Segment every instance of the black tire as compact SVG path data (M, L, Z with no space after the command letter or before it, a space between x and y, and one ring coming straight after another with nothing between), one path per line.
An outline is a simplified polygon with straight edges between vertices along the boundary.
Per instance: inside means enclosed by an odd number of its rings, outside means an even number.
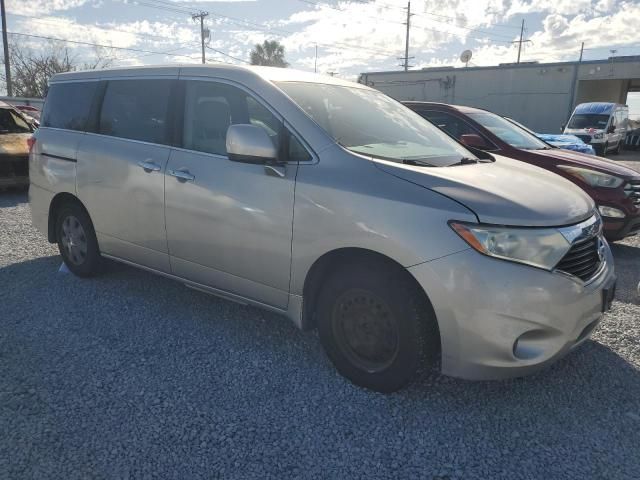
M617 155L618 154L621 152L622 148L623 140L619 140L619 141L616 147L613 151L612 153Z
M597 149L596 148L596 152L597 156L604 157L606 157L607 152L608 148L608 144L606 142L601 148Z
M368 263L361 262L344 265L333 273L325 282L318 297L317 310L319 337L328 356L338 371L356 385L385 393L399 390L414 380L420 370L432 367L439 357L440 343L437 322L430 304L415 282L399 267L374 262Z
M76 204L70 203L62 206L59 210L56 217L56 239L60 253L66 265L71 272L80 277L89 277L99 273L101 265L101 258L97 240L92 222L89 216L83 208ZM70 237L65 232L65 228L68 228L70 223L74 228L74 233L76 237L77 243L85 242L86 248L74 250L65 239Z

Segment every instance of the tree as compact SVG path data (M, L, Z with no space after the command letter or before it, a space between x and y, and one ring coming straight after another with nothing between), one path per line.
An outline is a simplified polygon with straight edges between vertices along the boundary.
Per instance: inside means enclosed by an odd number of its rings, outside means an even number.
M250 52L250 62L252 65L256 65L280 67L287 67L289 64L285 61L284 54L284 46L276 40L271 41L266 40L261 44L256 44L254 49Z
M70 55L68 48L59 42L53 42L45 48L37 51L27 48L11 45L9 54L11 65L11 73L14 96L44 98L46 94L50 77L55 74L78 70L78 63L76 58ZM102 48L96 47L95 53L91 62L82 64L82 68L87 69L105 68L112 64L114 56ZM3 84L5 82L4 75L2 75Z

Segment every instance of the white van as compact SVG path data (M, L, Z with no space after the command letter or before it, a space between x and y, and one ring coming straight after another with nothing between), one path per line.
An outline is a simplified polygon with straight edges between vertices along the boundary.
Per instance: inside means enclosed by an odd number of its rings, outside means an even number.
M562 133L575 135L588 144L592 144L598 156L606 156L607 152L611 151L617 155L623 147L629 122L628 117L628 106L620 104L603 102L592 102L577 105Z

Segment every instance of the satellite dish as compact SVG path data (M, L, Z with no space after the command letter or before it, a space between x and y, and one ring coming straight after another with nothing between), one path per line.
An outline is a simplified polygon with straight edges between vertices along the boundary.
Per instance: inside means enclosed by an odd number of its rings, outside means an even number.
M460 58L461 62L465 63L465 66L468 66L468 63L472 57L472 51L470 50L466 50L461 53Z

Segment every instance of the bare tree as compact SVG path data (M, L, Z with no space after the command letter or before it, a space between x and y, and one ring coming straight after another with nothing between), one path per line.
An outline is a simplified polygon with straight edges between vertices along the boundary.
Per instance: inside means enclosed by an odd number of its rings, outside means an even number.
M42 98L46 95L49 80L52 75L78 69L78 62L76 57L70 55L69 49L60 42L52 42L45 48L36 51L30 48L11 46L9 54L11 63L13 92L15 96ZM113 54L103 47L96 47L93 59L90 63L84 63L81 68L88 69L105 68L113 63L114 58Z
M261 44L256 44L250 55L250 61L252 65L260 65L280 67L287 67L289 64L285 61L284 54L284 46L276 40L270 41L266 40Z
M112 66L114 62L117 58L117 54L114 49L105 47L95 46L94 49L94 54L91 61L83 63L82 68L84 70L90 70L106 68Z

